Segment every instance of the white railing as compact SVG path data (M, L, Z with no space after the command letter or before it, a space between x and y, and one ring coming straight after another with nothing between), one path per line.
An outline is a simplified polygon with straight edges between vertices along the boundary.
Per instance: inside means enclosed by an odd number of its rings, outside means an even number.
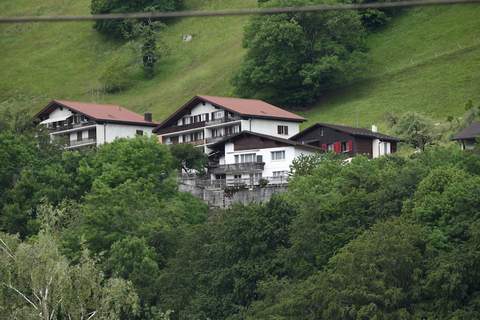
M198 187L207 188L224 189L228 187L248 188L259 187L286 185L288 184L289 176L278 176L274 177L251 178L229 179L215 179L211 180L198 178L186 177L180 179L186 184L198 186Z

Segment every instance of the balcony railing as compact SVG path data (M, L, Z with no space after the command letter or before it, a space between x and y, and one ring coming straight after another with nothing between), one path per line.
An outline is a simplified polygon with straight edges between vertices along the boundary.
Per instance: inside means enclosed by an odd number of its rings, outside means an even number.
M88 138L90 139L75 140L67 142L67 148L72 148L79 147L85 145L97 144L96 143L96 138Z
M274 177L257 177L234 179L216 179L210 180L206 179L194 178L194 184L198 187L205 188L220 189L224 189L227 187L231 187L248 188L253 187L276 186L280 186L287 185L289 181L289 176L276 176ZM188 180L190 185L192 184L191 178L181 178Z
M205 125L205 121L201 121L203 122L198 122L186 125L176 126L175 126L159 129L157 132L157 134L161 135L171 133L187 130L204 127Z
M49 127L48 130L51 132L56 132L68 130L72 129L81 128L88 126L89 126L97 124L93 121L89 121L85 122L77 123L62 125L64 126L58 126L54 128L53 127Z
M215 165L211 167L212 172L215 174L224 174L245 173L249 173L262 172L264 168L265 164L264 162L253 162L249 163L241 163L221 165Z
M231 136L234 134L231 134L227 135L214 137L210 137L206 139L206 142L207 144L214 143L218 142L226 138L227 137Z
M206 123L207 126L218 124L235 121L240 120L241 120L241 117L237 116L227 116L229 117L224 117L217 119L211 120L207 122Z

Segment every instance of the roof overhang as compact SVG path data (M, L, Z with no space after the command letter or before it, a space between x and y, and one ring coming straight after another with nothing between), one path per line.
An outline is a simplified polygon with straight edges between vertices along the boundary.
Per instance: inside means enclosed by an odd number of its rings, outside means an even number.
M197 95L191 99L178 109L170 116L159 124L153 131L155 133L159 130L169 125L172 125L172 122L179 120L184 113L190 108L194 107L199 103L203 102L207 102L217 108L231 112L237 114L242 117L248 118L267 119L272 119L284 121L295 122L301 123L307 120L303 118L299 119L294 119L282 117L271 116L267 116L244 114L238 112L226 106L221 105L210 100Z
M74 107L64 104L57 100L52 100L41 110L34 116L34 119L39 119L42 115L46 114L50 114L56 107L62 107L67 108L74 111L79 114L83 115L99 123L109 123L122 124L142 126L151 127L157 127L159 123L150 122L152 123L144 122L124 121L120 120L104 119L100 119L87 114L79 110ZM40 123L44 123L43 121ZM60 121L62 120L57 120Z

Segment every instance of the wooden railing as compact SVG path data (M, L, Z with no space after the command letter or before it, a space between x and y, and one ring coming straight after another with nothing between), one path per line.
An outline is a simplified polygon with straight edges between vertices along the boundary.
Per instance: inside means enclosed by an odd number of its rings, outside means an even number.
M93 121L89 121L85 122L77 123L62 125L64 126L58 126L54 128L53 127L49 127L48 130L53 133L54 132L63 131L72 129L81 128L88 126L89 126L97 124Z

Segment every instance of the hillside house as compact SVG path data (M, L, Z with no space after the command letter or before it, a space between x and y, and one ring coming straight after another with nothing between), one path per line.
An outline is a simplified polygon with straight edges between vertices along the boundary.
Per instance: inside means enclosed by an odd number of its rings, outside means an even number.
M147 113L143 116L126 109L117 105L111 105L60 100L53 100L35 116L35 120L39 125L43 125L47 128L52 139L54 139L65 145L65 149L76 149L76 148L97 146L106 143L111 142L117 138L123 138L134 137L137 135L145 135L150 136L154 127L159 124L152 122L152 115Z
M224 139L209 146L212 151L209 157L210 161L210 177L212 182L219 181L225 181L227 185L243 183L249 185L258 185L262 179L271 184L281 184L286 183L290 167L294 159L300 155L306 155L322 151L319 148L301 143L295 141L248 131L244 131L225 138Z
M189 143L204 149L205 153L210 153L212 145L227 137L235 135L243 131L249 131L281 138L287 139L299 132L299 124L306 119L295 114L260 100L207 96L195 96L159 125L153 132L159 135L160 142L167 144Z
M476 144L476 140L480 137L480 122L475 122L470 125L454 136L452 140L457 141L461 146L462 150L473 150Z
M360 154L366 155L371 158L376 158L380 156L396 152L398 143L400 139L377 132L376 126L372 126L373 130L323 123L316 123L290 138L297 142L313 146L320 148L324 151L329 151L337 153L344 153L352 156Z

